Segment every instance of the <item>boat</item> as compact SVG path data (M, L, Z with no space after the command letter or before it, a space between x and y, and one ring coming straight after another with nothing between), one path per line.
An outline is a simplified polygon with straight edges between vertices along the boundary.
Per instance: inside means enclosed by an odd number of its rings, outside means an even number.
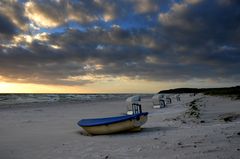
M78 122L78 125L83 128L86 132L92 135L99 135L108 134L117 133L125 131L140 131L143 124L146 123L147 119L148 112L142 112L140 104L133 104L133 114L131 115L116 116L114 117L101 118L83 119Z

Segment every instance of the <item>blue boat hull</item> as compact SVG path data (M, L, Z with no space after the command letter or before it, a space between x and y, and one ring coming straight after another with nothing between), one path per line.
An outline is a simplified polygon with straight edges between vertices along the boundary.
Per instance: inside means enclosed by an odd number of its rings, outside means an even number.
M123 131L140 130L140 127L147 121L147 117L148 113L146 111L145 113L141 113L133 115L129 115L114 117L105 118L89 119L83 119L78 122L78 125L82 127L84 130L90 134L96 135L107 134L122 132Z

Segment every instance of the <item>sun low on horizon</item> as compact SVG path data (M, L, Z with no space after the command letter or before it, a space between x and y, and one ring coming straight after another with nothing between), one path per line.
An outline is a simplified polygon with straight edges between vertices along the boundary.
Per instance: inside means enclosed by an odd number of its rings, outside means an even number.
M110 81L92 84L88 84L84 86L70 86L56 85L36 84L16 83L2 82L0 83L1 93L156 93L160 91L162 89L174 88L178 85L175 84L171 86L167 83L151 82L140 80L134 80L130 81L128 80L124 81L120 80L122 81ZM111 85L111 89L110 87L106 87L106 85ZM158 87L155 86L158 85Z
M170 1L166 0L85 0L78 1L74 0L37 0L33 1L27 0L1 0L0 5L0 93L156 93L164 89L184 87L222 87L240 85L240 79L240 3L236 0L174 0Z

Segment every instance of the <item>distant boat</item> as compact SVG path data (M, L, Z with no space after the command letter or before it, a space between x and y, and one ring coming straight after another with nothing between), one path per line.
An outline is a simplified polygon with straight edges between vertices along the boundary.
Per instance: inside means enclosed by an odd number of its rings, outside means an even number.
M83 119L78 122L78 125L84 129L84 130L90 134L95 135L108 134L121 132L126 131L137 131L141 130L141 127L145 122L146 124L148 112L142 112L141 105L139 104L133 103L132 106L133 111L132 109L133 114L131 115L127 115L112 117L103 118Z

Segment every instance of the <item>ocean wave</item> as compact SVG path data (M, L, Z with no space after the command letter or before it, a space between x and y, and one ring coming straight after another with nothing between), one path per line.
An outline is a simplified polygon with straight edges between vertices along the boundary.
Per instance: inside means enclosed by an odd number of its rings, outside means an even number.
M126 99L126 98L131 96L135 94L0 94L0 106L3 105L11 105L28 103L32 103L51 102L85 102L103 100L107 100L122 99Z

